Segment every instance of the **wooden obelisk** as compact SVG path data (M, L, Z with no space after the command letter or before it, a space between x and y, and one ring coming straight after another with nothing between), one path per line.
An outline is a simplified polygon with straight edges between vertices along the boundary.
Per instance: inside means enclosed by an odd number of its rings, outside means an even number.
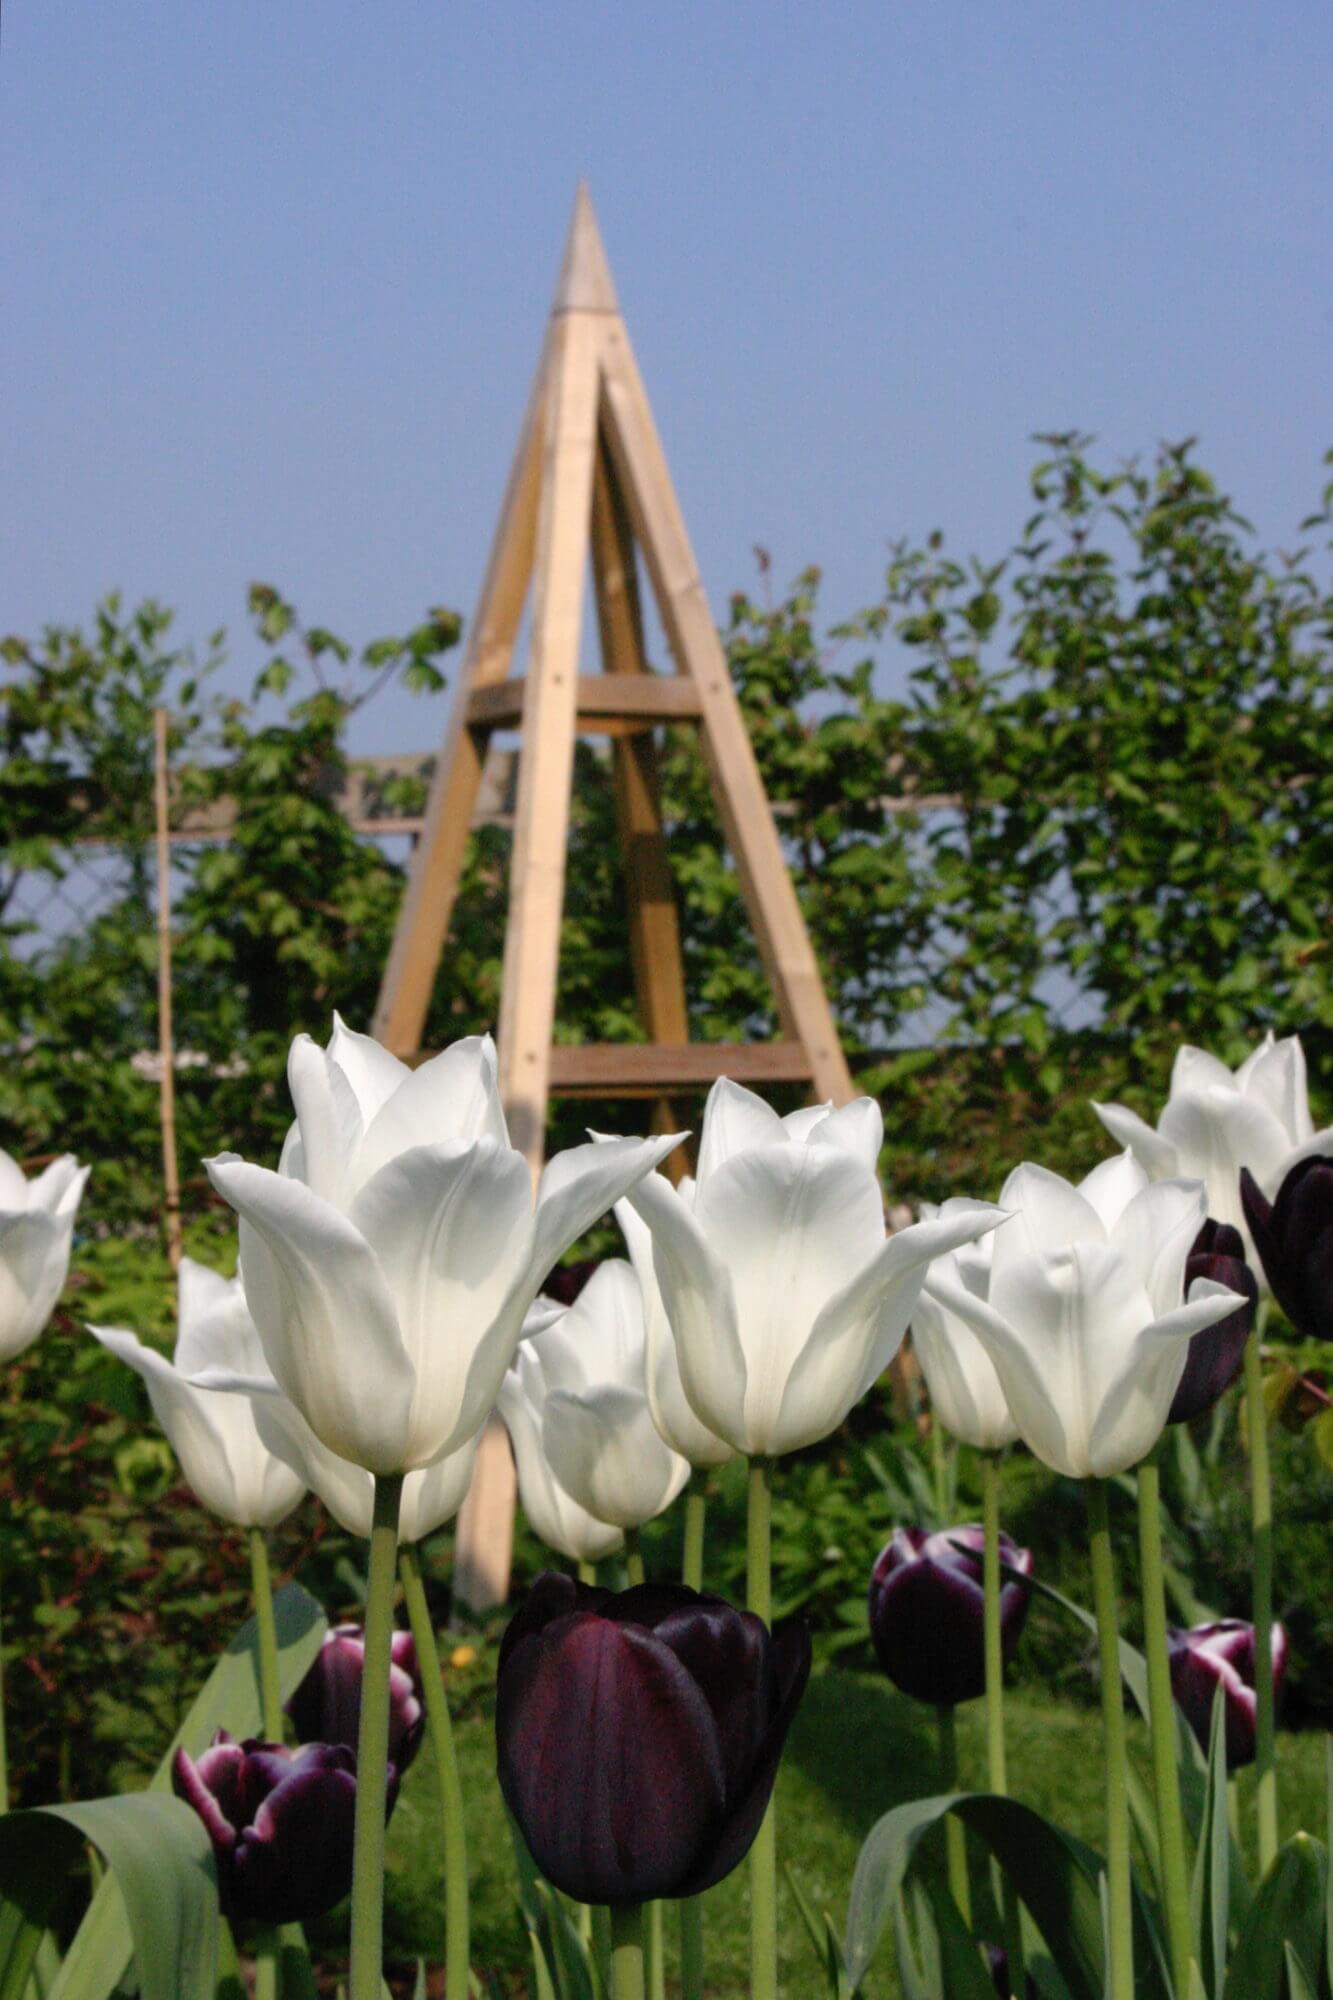
M673 1095L699 1091L723 1074L752 1085L801 1082L819 1099L847 1101L851 1080L637 367L587 192L580 187L548 325L377 1007L374 1033L400 1057L417 1057L457 889L488 739L500 727L522 734L498 1043L501 1088L513 1140L539 1174L551 1095L649 1098L656 1128L671 1129ZM677 722L697 725L720 817L776 1003L782 1036L763 1045L690 1043L678 918L659 801L654 729ZM575 737L584 732L611 736L618 831L624 850L634 984L646 1042L556 1048L553 1034ZM506 1596L515 1487L506 1438L492 1425L459 1526L455 1589L476 1607ZM645 655L637 556L642 555L675 669L654 673ZM591 561L603 672L580 674L581 612ZM529 585L533 592L526 674L509 673Z

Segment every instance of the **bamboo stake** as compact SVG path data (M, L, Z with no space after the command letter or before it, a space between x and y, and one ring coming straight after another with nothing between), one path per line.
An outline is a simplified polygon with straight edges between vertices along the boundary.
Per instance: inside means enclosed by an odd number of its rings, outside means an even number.
M158 974L160 1078L160 1116L163 1156L167 1252L173 1272L178 1272L182 1253L182 1230L174 1096L174 1040L173 1036L170 853L168 814L168 714L163 707L154 710L156 852L158 880Z

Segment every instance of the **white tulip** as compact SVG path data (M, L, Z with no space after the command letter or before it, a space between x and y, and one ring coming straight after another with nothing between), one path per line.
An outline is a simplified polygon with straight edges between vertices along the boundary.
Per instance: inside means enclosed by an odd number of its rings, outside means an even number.
M988 1293L982 1298L946 1268L937 1267L928 1280L930 1296L972 1330L991 1358L1018 1431L1034 1454L1059 1473L1078 1478L1110 1476L1144 1459L1160 1435L1185 1364L1189 1339L1244 1303L1236 1294L1208 1280L1197 1280L1184 1301L1184 1264L1206 1214L1205 1190L1198 1180L1155 1182L1128 1154L1102 1163L1077 1187L1038 1166L1023 1164L1009 1176L999 1198L1010 1219L995 1233Z
M696 1415L685 1396L674 1339L655 1273L651 1232L627 1198L617 1204L615 1210L640 1288L645 1334L645 1358L647 1397L653 1422L666 1443L696 1468L718 1467L735 1456L732 1446L707 1428ZM680 1182L677 1191L681 1200L692 1206L696 1182L687 1177Z
M495 1050L489 1037L459 1042L413 1071L369 1038L351 1033L336 1019L328 1051L301 1035L292 1046L287 1072L297 1114L276 1173L226 1154L205 1163L214 1185L241 1217L241 1272L271 1376L329 1451L382 1477L420 1469L459 1450L486 1421L539 1285L566 1249L678 1143L677 1136L574 1148L551 1160L542 1174L534 1211L528 1162L510 1144L497 1090ZM233 1375L217 1385L261 1393L265 1383Z
M1333 1128L1315 1133L1310 1112L1305 1057L1298 1036L1276 1040L1271 1032L1234 1072L1206 1051L1187 1045L1177 1050L1167 1100L1155 1129L1123 1105L1094 1103L1093 1109L1112 1137L1130 1150L1152 1179L1198 1177L1207 1187L1207 1214L1242 1231L1249 1261L1261 1286L1266 1282L1251 1240L1239 1200L1239 1172L1247 1166L1264 1193L1272 1198L1289 1168L1308 1153L1333 1151Z
M644 1319L640 1289L632 1268L620 1259L601 1262L576 1301L556 1325L530 1343L539 1357L546 1390L541 1425L542 1448L556 1482L588 1513L621 1529L637 1528L666 1509L689 1480L690 1463L667 1444L653 1422L647 1391Z
M571 1561L594 1563L622 1548L623 1538L620 1528L593 1516L560 1485L546 1456L542 1434L548 1388L543 1342L526 1337L499 1390L498 1407L513 1446L520 1501L530 1526L542 1542ZM538 1310L552 1302L538 1299L525 1324L525 1334L535 1332L534 1319ZM546 1317L548 1326L563 1317L565 1309L556 1307ZM553 1372L559 1373L559 1350L552 1357Z
M249 1398L260 1435L269 1449L309 1486L347 1533L369 1540L372 1526L375 1482L369 1471L335 1455L322 1444L296 1408L283 1395L270 1393ZM409 1473L403 1481L398 1528L399 1543L416 1544L456 1516L470 1486L480 1432L459 1449L426 1468Z
M918 1223L886 1239L882 1197L875 1168L882 1140L882 1119L874 1101L863 1098L838 1110L815 1106L782 1119L758 1097L723 1078L710 1092L700 1141L698 1181L691 1204L660 1175L650 1174L631 1193L632 1205L651 1232L655 1273L674 1338L685 1399L704 1426L739 1452L768 1456L795 1450L829 1435L887 1366L902 1340L930 1260L993 1229L1002 1211L979 1204L965 1215Z
M933 1264L911 1318L912 1346L924 1377L934 1413L947 1431L980 1451L996 1451L1013 1442L1019 1435L997 1373L985 1348L963 1319L939 1302L930 1289L936 1278L959 1285L983 1302L988 1298L995 1233L946 1253ZM922 1218L949 1217L975 1207L973 1203L954 1197L937 1208L922 1204Z
M15 1358L37 1339L54 1309L67 1277L74 1219L89 1172L71 1155L60 1156L30 1182L16 1161L0 1149L0 1365Z
M90 1330L105 1347L135 1370L145 1383L155 1415L172 1446L188 1482L202 1504L225 1521L244 1527L272 1528L300 1502L308 1481L266 1447L247 1399L196 1386L193 1377L214 1367L244 1374L264 1369L260 1339L248 1312L239 1278L230 1280L184 1256L179 1270L179 1330L172 1362L125 1330L94 1326Z

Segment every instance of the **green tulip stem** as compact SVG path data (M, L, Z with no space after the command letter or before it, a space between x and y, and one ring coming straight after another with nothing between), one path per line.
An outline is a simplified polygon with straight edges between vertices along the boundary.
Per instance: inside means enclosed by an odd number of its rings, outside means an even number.
M264 1926L254 1934L255 1977L253 1991L254 2000L278 2000L280 1988L281 1948L278 1932L273 1926Z
M587 1587L595 1587L597 1580L597 1572L596 1563L581 1559L577 1563L577 1579L579 1583Z
M953 1900L965 1924L971 1928L971 1902L964 1826L955 1814L949 1814L945 1821L946 1846L949 1888ZM936 1709L940 1760L939 1785L943 1793L957 1790L958 1768L955 1715L952 1704L940 1703Z
M610 1909L613 2000L645 2000L643 1914L641 1905L616 1905Z
M1266 1875L1277 1854L1279 1842L1275 1739L1275 1703L1272 1653L1273 1585L1272 1495L1267 1418L1263 1389L1261 1345L1268 1308L1267 1299L1261 1299L1245 1352L1245 1395L1250 1469L1253 1566L1254 1665L1256 1697L1255 1793L1257 1808L1260 1876Z
M646 1973L648 2000L666 2000L665 1961L665 1943L662 1901L652 1901L643 1906Z
M364 1626L364 1657L357 1756L357 1789L354 1833L349 2000L381 2000L384 1867L391 1652L399 1511L403 1479L400 1475L375 1478Z
M703 1586L704 1539L706 1508L703 1473L697 1471L692 1474L685 1493L682 1581L690 1589L701 1590ZM704 1972L702 1899L695 1896L679 1903L682 2000L702 2000Z
M706 1505L703 1473L694 1472L685 1490L682 1583L697 1591L703 1589L703 1570Z
M590 1940L600 1983L599 1992L609 1996L611 1992L612 1948L611 1913L606 1905L591 1906L590 1915Z
M630 1588L643 1584L645 1580L645 1574L638 1529L625 1529L624 1534L624 1543L627 1583Z
M1120 1670L1118 1611L1106 1484L1096 1478L1086 1481L1093 1591L1098 1635L1106 1769L1107 1843L1110 1981L1106 2000L1134 2000L1134 1979L1126 1741Z
M751 1904L751 2000L777 2000L777 1908L775 1807L771 1798L750 1854ZM771 1497L767 1462L756 1458L749 1461L747 1524L747 1606L772 1630L771 1579Z
M423 1687L423 1699L436 1770L443 1833L446 1933L446 1991L467 1994L470 1981L469 1893L463 1792L435 1633L426 1598L415 1548L406 1544L399 1549L399 1573Z
M3 1666L4 1650L2 1611L0 1606L0 1816L9 1810L9 1803ZM0 1588L4 1580L0 1576Z
M1007 1797L1007 1768L1003 1708L1003 1665L999 1533L999 1459L996 1453L986 1451L979 1453L983 1509L983 1625L988 1782L991 1793ZM1008 1875L996 1865L992 1871L992 1883L998 1873L1009 1965L1010 1992L1021 1995L1025 1990L1025 1958L1019 1900Z
M1178 1736L1169 1665L1161 1517L1159 1446L1139 1467L1137 1472L1141 1586L1163 1908L1175 1993L1183 1996L1189 1991L1192 1950L1191 1895L1177 1761Z
M257 1656L263 1739L279 1745L283 1742L284 1725L270 1567L265 1537L261 1528L252 1526L249 1531L249 1542L254 1610L257 1630Z

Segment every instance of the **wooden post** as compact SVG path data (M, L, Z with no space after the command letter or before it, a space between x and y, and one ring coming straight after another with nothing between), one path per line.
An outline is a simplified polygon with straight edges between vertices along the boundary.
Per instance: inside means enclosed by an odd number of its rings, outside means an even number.
M174 1098L174 1043L172 1009L172 956L168 765L168 715L164 707L154 709L154 787L158 897L157 913L160 1085L159 1096L165 1194L165 1228L168 1257L174 1273L179 1269L182 1252L182 1228Z

